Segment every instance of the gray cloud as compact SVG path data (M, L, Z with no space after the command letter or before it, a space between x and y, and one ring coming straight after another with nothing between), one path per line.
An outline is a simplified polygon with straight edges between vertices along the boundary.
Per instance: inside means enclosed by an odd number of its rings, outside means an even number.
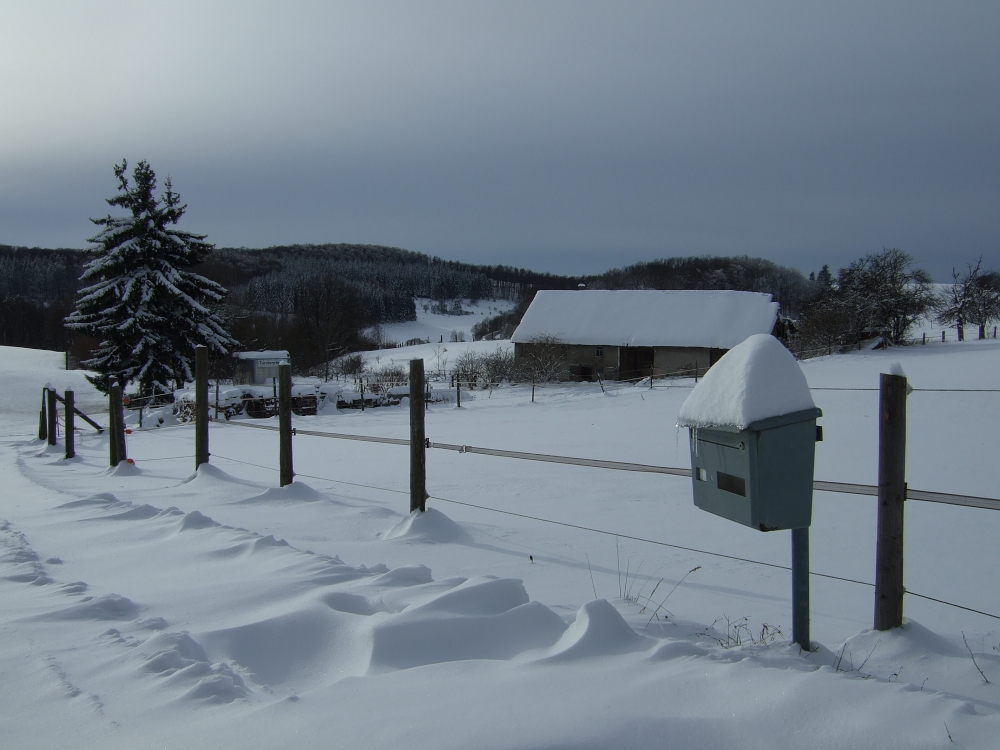
M835 268L885 245L903 247L938 278L981 253L997 265L1000 148L996 136L1000 50L994 39L1000 7L989 3L874 2L829 5L718 3L178 3L167 6L65 2L0 9L0 43L16 63L0 83L5 109L17 114L0 122L0 243L81 246L115 188L110 165L124 156L149 159L162 177L169 173L189 206L188 226L222 245L349 241L391 244L473 262L502 262L564 272L590 272L654 257L707 253L760 255L810 271L827 262Z

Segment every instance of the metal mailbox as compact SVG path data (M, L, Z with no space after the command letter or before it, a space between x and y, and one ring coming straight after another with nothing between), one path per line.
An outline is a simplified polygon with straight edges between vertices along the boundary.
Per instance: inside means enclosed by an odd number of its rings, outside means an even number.
M817 407L754 422L745 428L721 426L691 428L691 457L695 505L701 509L762 531L807 528L811 523L815 444L821 438L815 420L823 414Z

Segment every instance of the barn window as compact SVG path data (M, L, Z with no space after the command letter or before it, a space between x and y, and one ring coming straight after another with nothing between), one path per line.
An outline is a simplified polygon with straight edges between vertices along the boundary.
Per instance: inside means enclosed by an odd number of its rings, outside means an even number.
M595 356L599 358L603 357L603 347L597 347L595 351Z

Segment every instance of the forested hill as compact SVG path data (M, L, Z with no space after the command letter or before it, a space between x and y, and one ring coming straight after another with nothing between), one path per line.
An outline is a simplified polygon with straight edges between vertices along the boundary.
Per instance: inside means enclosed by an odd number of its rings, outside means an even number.
M295 349L294 341L316 336L302 325L308 319L336 329L336 337L349 347L360 345L357 330L374 324L415 319L415 295L445 301L461 298L501 298L517 300L536 288L574 288L580 280L503 265L477 265L446 260L398 248L358 244L280 245L261 249L217 248L194 270L222 284L230 291L223 308L232 333L248 347ZM67 343L61 320L74 308L79 279L88 256L84 250L31 248L0 245L0 344L61 350Z
M196 271L224 285L230 292L223 311L233 334L248 348L307 349L307 342L315 338L325 346L335 339L345 347L362 346L358 330L375 324L415 319L415 296L440 300L502 298L517 301L516 308L499 321L490 321L487 330L513 330L536 289L575 289L580 282L591 288L624 289L731 289L771 293L782 305L783 312L795 315L811 292L810 283L798 272L761 259L746 257L695 257L666 259L637 264L588 277L561 276L502 265L479 265L446 260L399 248L358 244L293 245L257 249L217 248ZM82 250L26 248L0 245L0 344L61 350L67 342L61 321L73 308L86 253ZM318 351L303 358L321 357Z
M410 320L414 316L412 298L416 296L442 300L496 298L516 299L528 288L572 288L579 282L575 279L500 265L477 265L446 260L394 247L350 244L276 246L262 249L218 248L198 270L241 296L246 307L274 312L294 312L296 292L316 279L335 278L354 287L361 296L364 309L360 315L371 323Z
M712 256L670 258L638 263L583 279L590 289L658 289L663 290L706 289L733 290L769 293L781 304L782 314L795 316L813 292L812 283L797 270L784 267L764 259L745 256L730 257Z

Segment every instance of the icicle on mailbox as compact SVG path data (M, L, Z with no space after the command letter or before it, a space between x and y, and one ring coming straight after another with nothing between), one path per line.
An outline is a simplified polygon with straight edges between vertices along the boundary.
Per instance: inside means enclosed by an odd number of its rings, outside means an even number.
M773 336L758 333L729 351L709 370L681 407L677 425L690 427L690 439L694 501L698 508L763 531L807 528L811 523L815 444L822 437L815 420L823 414L813 401L804 375L791 353Z

